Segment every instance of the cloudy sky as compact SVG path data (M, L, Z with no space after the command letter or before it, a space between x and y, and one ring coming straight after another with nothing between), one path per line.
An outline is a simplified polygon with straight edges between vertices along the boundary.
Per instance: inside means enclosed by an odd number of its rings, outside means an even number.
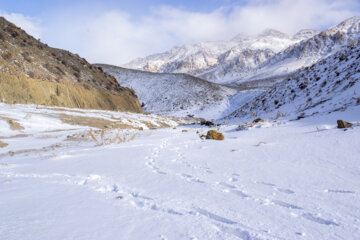
M66 49L79 54L94 63L107 63L117 65L123 64L135 58L165 51L175 46L203 41L228 40L240 33L251 35L256 34L268 28L274 28L292 35L301 29L324 29L334 25L350 17L360 15L360 0L354 0L192 0L131 0L53 0L0 0L0 14L44 42L54 47Z

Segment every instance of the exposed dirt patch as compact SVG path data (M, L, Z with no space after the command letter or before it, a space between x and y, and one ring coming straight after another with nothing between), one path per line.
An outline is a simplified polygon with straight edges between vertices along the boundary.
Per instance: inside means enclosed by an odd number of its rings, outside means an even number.
M11 136L3 137L5 136L0 136L0 139L12 139L21 138L25 138L30 136L32 135L26 134L19 134Z
M24 130L24 127L22 126L14 119L2 116L0 116L1 121L2 120L5 120L10 126L11 130L15 131Z
M8 144L4 142L0 141L0 148L4 148L4 147L8 146Z
M126 129L134 129L134 126L129 125L119 122L114 122L106 119L100 118L89 117L81 116L75 116L64 114L59 114L55 115L49 115L51 116L59 119L64 123L72 125L88 126L89 127L103 129L107 128Z

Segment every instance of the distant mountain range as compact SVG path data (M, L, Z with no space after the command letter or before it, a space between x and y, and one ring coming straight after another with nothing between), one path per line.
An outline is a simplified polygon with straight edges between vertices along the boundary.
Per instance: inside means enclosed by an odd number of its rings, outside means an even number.
M360 17L354 17L324 31L303 30L292 36L270 29L254 37L239 35L229 41L211 42L206 42L193 45L185 45L181 47L175 47L169 51L162 53L149 56L145 58L137 59L123 66L128 68L159 73L185 73L217 83L240 87L244 89L259 88L263 87L267 88L284 79L290 74L303 67L309 66L339 50L343 46L347 45L359 39L359 33Z

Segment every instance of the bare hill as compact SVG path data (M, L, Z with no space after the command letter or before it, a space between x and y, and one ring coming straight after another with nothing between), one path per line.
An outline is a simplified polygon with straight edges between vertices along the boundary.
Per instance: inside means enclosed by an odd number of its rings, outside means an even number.
M115 78L103 72L103 70L90 64L83 58L78 55L64 50L52 48L29 35L24 31L8 21L4 18L0 16L0 101L7 103L38 104L70 107L100 109L136 112L143 112L136 95L132 89L121 87Z

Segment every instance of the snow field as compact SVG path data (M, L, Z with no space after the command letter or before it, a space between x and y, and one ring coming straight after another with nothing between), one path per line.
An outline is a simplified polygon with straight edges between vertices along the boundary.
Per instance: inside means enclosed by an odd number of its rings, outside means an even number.
M360 235L360 181L359 152L358 148L360 128L356 126L346 131L336 129L336 120L342 118L355 123L360 115L356 108L350 108L346 111L289 122L284 120L271 124L258 125L246 131L236 131L237 125L221 126L220 131L226 136L224 141L200 140L199 135L210 129L196 125L143 131L134 141L103 146L90 142L37 152L0 157L0 233L3 239L298 239L358 239ZM48 145L49 139L32 139L39 147ZM10 148L18 145L9 143Z

